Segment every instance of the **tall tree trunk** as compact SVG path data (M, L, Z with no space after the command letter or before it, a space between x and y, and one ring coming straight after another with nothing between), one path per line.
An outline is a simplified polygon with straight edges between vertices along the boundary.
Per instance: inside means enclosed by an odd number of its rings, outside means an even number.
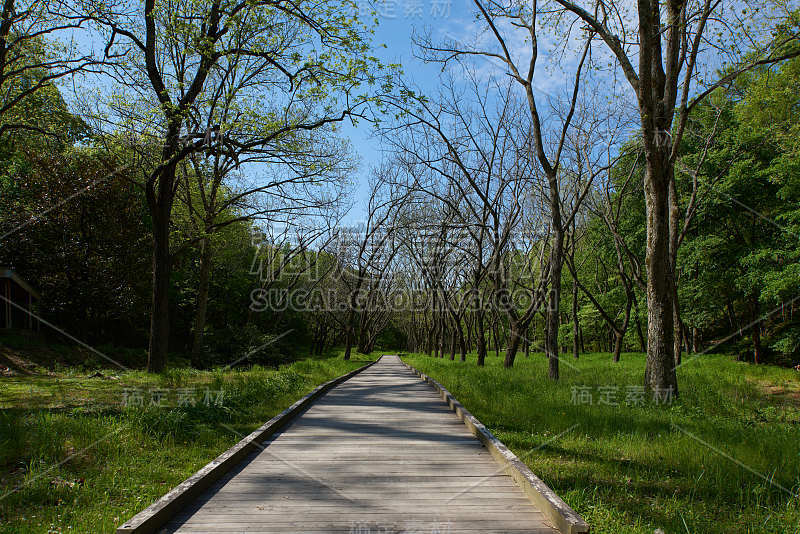
M548 308L546 316L546 326L548 333L546 337L545 352L548 359L548 375L551 380L559 380L559 342L558 338L560 322L560 295L561 277L563 262L563 231L561 227L560 214L556 212L553 216L554 237L551 245L550 268L550 289L548 299Z
M466 347L466 352L471 351L473 344L472 340L473 336L473 327L472 322L468 321L466 323L466 341L465 339ZM465 314L465 319L467 316Z
M676 367L681 364L683 332L677 288L678 284L677 259L678 251L678 238L680 218L681 217L678 204L676 187L673 170L671 174L669 193L670 225L670 257L672 277L672 293L673 333L673 346L674 362Z
M169 340L169 296L171 269L171 257L169 247L169 230L172 201L172 185L174 181L175 168L164 169L158 183L159 194L157 199L152 193L148 195L153 225L153 239L151 319L147 371L152 372L159 372L163 370L167 360Z
M365 310L359 315L359 323L357 344L357 351L362 354L369 354L369 340L370 336L369 327L369 313Z
M682 323L682 332L683 336L682 336L684 344L684 349L687 354L691 353L690 337L690 330L686 324Z
M621 332L615 332L614 349L613 356L613 360L615 363L620 361L620 357L622 344L624 336Z
M647 344L645 338L643 334L643 331L637 307L636 318L637 336L639 341L640 347L641 352L647 352Z
M682 359L683 324L680 317L679 302L678 304L677 290L675 290L673 294L673 321L674 329L673 348L675 367L680 366Z
M632 303L634 314L635 321L636 325L636 331L640 346L641 353L647 351L647 347L645 338L643 334L643 330L640 318L638 303L636 296L635 290L632 290Z
M573 280L572 289L572 312L573 334L573 355L574 359L579 359L579 341L580 334L578 318L578 290L577 281Z
M732 300L731 302L730 294L726 294L727 301L726 306L729 322L731 329L739 330L741 329L734 310Z
M507 344L504 362L504 367L507 368L513 367L517 351L521 340L520 331L521 327L518 322L510 322L510 329Z
M345 337L345 347L344 360L350 360L351 356L351 352L353 341L353 334L352 327L346 328Z
M622 325L619 329L615 329L614 356L614 362L619 362L621 350L624 342L624 338L627 332L630 323L631 311L633 303L632 292L632 288L627 288L627 293L626 306Z
M753 347L754 363L759 364L762 360L762 355L761 334L760 329L761 323L759 320L760 307L758 297L752 299L753 318L752 335Z
M445 357L444 350L445 328L442 320L440 317L439 322L439 329L437 337L437 344L436 353L438 357L443 359Z
M673 396L678 393L674 354L673 296L674 292L670 253L670 219L669 192L672 170L668 162L669 150L662 149L655 154L648 153L645 182L645 200L647 216L647 244L646 248L648 327L647 360L645 374L645 387L651 390L665 390L672 388Z
M439 354L436 350L436 340L437 338L439 325L437 320L435 312L431 312L431 326L428 332L428 355L438 359Z
M543 347L547 347L548 345L549 333L548 326L547 311L545 310L543 317L543 323L542 327L543 331ZM547 357L547 354L545 350L545 357Z
M497 322L497 318L495 318L495 322L492 326L492 333L494 337L494 354L496 358L500 358L500 334L498 331Z
M483 314L481 314L476 317L476 328L477 332L476 336L477 350L477 365L481 367L485 365L485 361L487 354L487 344L485 332L485 327L483 319Z
M316 329L315 336L312 353L317 355L321 355L323 353L328 331L328 327L324 322L320 322Z
M166 236L154 238L153 271L153 279L150 336L147 370L151 372L159 372L163 370L167 361L169 333L169 295L171 263L168 240ZM169 232L154 231L154 233L164 234Z
M760 333L760 323L755 323L752 328L753 345L754 355L754 363L757 364L761 363L762 357L761 338Z
M199 369L203 364L200 357L202 352L204 331L208 304L209 289L211 270L212 251L210 239L206 236L202 241L202 247L200 259L200 268L196 301L196 306L191 357L193 365Z
M460 354L460 359L462 362L466 362L467 348L464 334L463 329L459 323L456 328Z

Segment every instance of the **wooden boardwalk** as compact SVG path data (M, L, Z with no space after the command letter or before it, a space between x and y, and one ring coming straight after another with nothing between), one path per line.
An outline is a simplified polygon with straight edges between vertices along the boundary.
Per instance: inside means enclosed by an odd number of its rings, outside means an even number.
M328 392L263 447L204 493L194 504L173 519L162 532L199 533L381 533L436 534L477 533L553 534L557 533L499 465L430 387L402 365L397 357L384 356L380 362Z

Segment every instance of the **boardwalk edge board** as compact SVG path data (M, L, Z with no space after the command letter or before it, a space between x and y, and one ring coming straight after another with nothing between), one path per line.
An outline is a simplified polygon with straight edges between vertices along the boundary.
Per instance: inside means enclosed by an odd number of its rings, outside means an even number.
M153 534L174 515L224 475L239 464L247 455L259 448L258 444L283 429L290 420L329 390L377 363L381 358L339 377L322 384L288 408L274 417L163 496L150 506L116 529L116 534Z
M485 445L492 455L505 469L506 473L514 479L526 495L553 523L563 534L582 534L590 532L590 528L583 518L568 505L550 488L539 478L512 452L457 400L453 396L450 392L434 379L426 375L401 359L404 365L439 392L442 398L464 423L475 436Z

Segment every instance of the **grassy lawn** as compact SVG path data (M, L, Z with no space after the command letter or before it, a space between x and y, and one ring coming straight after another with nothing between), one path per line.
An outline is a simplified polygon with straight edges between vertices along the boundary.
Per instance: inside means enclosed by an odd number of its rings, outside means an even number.
M620 364L614 364L608 354L589 354L562 362L560 383L547 380L547 361L540 353L527 359L519 355L514 369L504 370L500 359L490 355L485 368L477 368L473 354L466 364L419 355L407 355L404 360L439 381L592 525L594 533L651 534L658 528L667 534L692 533L800 533L800 373L793 370L741 363L720 355L704 355L679 367L680 399L670 401L639 398L639 386L643 383L644 355L624 353Z
M156 376L137 371L102 370L103 377L87 378L87 373L62 369L29 376L0 377L0 532L17 534L113 532L115 528L242 438L224 426L228 425L241 434L247 434L321 383L366 364L374 358L354 354L354 360L345 363L338 354L334 357L301 360L275 370L256 367L246 371L232 370L197 371L189 369L171 369Z

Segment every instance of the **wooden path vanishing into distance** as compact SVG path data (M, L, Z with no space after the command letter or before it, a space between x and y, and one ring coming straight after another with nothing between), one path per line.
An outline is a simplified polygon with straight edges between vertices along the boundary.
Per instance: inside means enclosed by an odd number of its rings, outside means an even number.
M513 480L428 383L424 382L395 356L384 356L380 361L327 392L278 433L260 444L259 450L251 454L170 519L158 532L179 533L377 533L438 534L475 533L553 534L559 532Z

